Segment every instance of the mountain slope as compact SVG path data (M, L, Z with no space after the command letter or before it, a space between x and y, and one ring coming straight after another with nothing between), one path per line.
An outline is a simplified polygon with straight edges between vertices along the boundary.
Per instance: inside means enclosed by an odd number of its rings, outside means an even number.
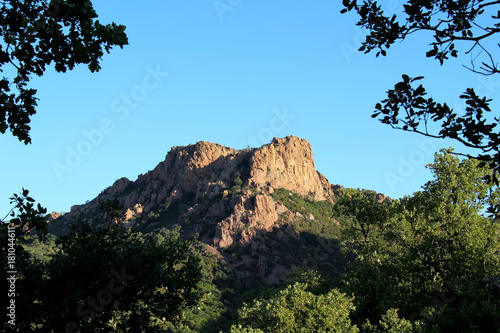
M145 232L153 232L158 229L180 226L187 237L197 233L209 251L223 257L233 267L239 267L239 277L247 277L255 273L269 283L277 282L283 279L286 272L297 266L316 268L322 263L328 263L325 268L330 267L336 261L342 262L337 240L331 239L337 224L328 213L331 209L333 192L329 181L315 169L311 145L305 140L292 136L274 138L271 143L258 148L235 150L215 143L199 142L193 145L173 147L162 162L149 172L139 175L135 182L123 177L86 204L73 206L70 212L50 222L49 230L56 234L66 233L70 225L80 220L95 226L106 219L105 213L99 210L99 202L116 201L124 218L123 224ZM321 205L321 213L313 214L308 205ZM327 235L321 235L326 229L330 230ZM323 229L314 232L320 224ZM333 268L334 273L338 275L338 270ZM338 259L332 261L330 255ZM301 207L294 207L299 203Z

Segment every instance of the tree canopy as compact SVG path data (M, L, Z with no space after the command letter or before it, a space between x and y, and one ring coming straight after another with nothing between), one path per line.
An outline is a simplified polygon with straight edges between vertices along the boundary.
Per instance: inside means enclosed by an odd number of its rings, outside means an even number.
M335 289L327 290L322 284L320 276L313 272L299 272L289 276L286 286L281 289L267 291L264 295L253 300L251 304L244 304L238 312L238 325L234 325L231 330L232 333L257 332L359 332L358 328L352 324L348 314L354 309L352 299Z
M497 280L500 276L500 224L494 220L486 217L485 208L499 199L499 188L483 178L490 170L486 167L478 167L479 162L473 159L461 159L443 150L435 156L435 162L429 166L435 178L426 183L421 191L390 203L377 201L367 192L363 195L354 195L347 190L339 200L338 217L344 228L346 250L355 252L357 256L347 273L340 278L341 291L355 295L356 316L359 321L368 320L376 323L382 313L395 320L391 325L407 325L398 319L411 320L415 331L422 325L427 325L427 331L480 332L496 332L500 328L499 315L500 294ZM385 214L370 214L370 218L365 218L365 209ZM349 197L355 198L352 204L347 203Z
M56 72L65 72L80 64L86 64L92 73L100 70L99 62L105 52L109 52L113 46L123 46L128 44L124 26L113 23L104 25L100 23L90 0L7 0L1 2L0 15L0 35L2 39L0 43L0 70L4 75L0 80L0 133L4 133L9 129L15 137L26 144L31 143L30 132L30 117L36 113L37 100L36 89L30 88L28 84L33 75L42 76L49 65L53 65Z
M209 294L218 292L212 282L216 264L211 258L201 254L195 243L182 239L177 230L162 230L153 235L144 235L119 225L94 229L82 223L68 234L56 240L57 246L53 252L42 243L36 242L17 249L16 264L18 275L16 282L16 309L18 314L14 326L5 321L1 324L4 330L42 332L124 332L132 330L137 332L170 331L180 325L187 327L196 325L186 322L186 316L191 320L195 314L198 318L196 323L199 327L211 319L206 312L205 302L215 308L216 299ZM187 329L182 332L191 332Z

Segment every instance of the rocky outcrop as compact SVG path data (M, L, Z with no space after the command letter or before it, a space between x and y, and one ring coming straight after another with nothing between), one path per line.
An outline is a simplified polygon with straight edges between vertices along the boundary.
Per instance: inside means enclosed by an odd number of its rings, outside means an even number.
M54 211L52 211L49 215L47 221L47 223L51 222L57 219L63 215L61 214L60 214Z
M256 234L256 231L271 230L274 225L278 221L279 215L284 213L288 210L282 204L276 201L267 194L259 194L253 197L245 194L233 208L230 216L217 224L214 240L214 246L218 248L226 247L234 243L239 236L240 243L245 244Z
M340 258L340 247L333 239L315 239L314 235L300 230L300 226L325 223L325 219L320 210L307 210L305 201L293 194L284 192L279 189L286 189L310 200L332 200L333 196L341 194L342 186L331 185L327 178L316 170L311 145L305 140L292 136L282 138L274 138L271 143L258 148L236 150L214 143L206 142L174 147L169 151L164 160L153 169L141 175L134 181L122 177L85 204L73 206L70 212L62 216L52 215L48 230L60 230L59 235L68 231L70 225L80 220L95 226L102 223L115 223L107 220L117 215L117 207L122 217L119 222L143 232L154 232L161 228L174 228L180 225L182 234L187 236L198 234L200 240L207 245L205 251L225 260L230 269L235 269L235 278L242 279L257 275L270 284L284 281L286 274L298 266L313 269L321 267L328 272L336 272L336 268L345 264ZM382 195L377 195L376 200L388 200ZM102 209L102 203L107 203L107 211ZM322 203L317 207L324 207L329 203ZM331 219L332 223L340 224L337 220ZM301 205L294 205L300 201Z
M291 218L295 218L282 204L274 200L271 195L275 189L283 188L314 200L326 200L334 193L327 179L315 169L311 145L305 140L292 136L281 138L274 138L271 143L258 148L237 150L213 143L203 141L185 146L172 147L165 159L149 172L139 175L137 180L133 182L126 178L119 178L114 184L103 191L94 199L83 205L75 205L64 218L65 222L69 221L84 220L94 223L104 218L104 212L99 210L99 203L116 200L122 210L126 225L132 226L139 217L155 219L161 218L159 211L178 204L192 205L180 215L175 215L178 220L171 223L181 224L192 215L198 214L198 218L209 223L213 223L212 236L200 235L217 249L231 245L235 242L248 243L258 230L271 230L281 215L288 214ZM195 203L203 199L212 203L202 213ZM155 225L160 221L155 221L150 224Z
M127 209L124 215L124 219L125 221L129 221L133 219L135 216L139 215L143 212L143 208L142 205L138 204L137 204L132 207Z
M171 188L175 187L185 192L198 191L203 187L207 187L209 182L224 181L229 180L232 173L240 161L241 154L237 154L236 150L217 144L202 141L194 145L173 147L166 157L165 161L161 162L155 169L145 174L138 176L137 185L148 185L154 180L160 181L163 188Z
M275 188L283 188L305 196L310 196L315 200L325 200L327 196L332 194L328 180L315 169L311 145L305 140L293 136L289 136L282 139L274 138L271 143L260 148L253 154L250 166L250 184L266 184Z

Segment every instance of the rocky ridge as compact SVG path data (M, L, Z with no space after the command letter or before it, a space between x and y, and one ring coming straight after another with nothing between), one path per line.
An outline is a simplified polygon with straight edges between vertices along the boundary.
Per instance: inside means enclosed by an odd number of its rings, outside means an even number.
M98 209L99 203L108 200L117 200L124 216L124 225L133 226L139 221L152 227L162 225L157 213L176 203L194 203L204 200L211 204L203 209L194 206L189 207L175 219L179 225L191 215L195 215L201 220L205 220L214 227L201 235L206 243L218 249L229 246L235 242L249 242L258 230L270 230L278 220L280 215L289 213L285 207L270 196L276 188L282 188L314 200L326 200L333 194L330 182L315 168L311 145L305 140L292 136L281 138L274 138L271 143L258 148L237 150L213 143L203 141L185 146L172 147L165 159L149 172L139 175L137 180L133 182L126 178L117 179L114 184L103 191L94 199L85 204L73 206L70 212L51 223L66 226L77 220L84 220L93 225L104 218Z
M315 167L311 145L307 141L294 136L275 138L270 143L258 148L237 150L213 143L203 141L185 146L172 147L163 161L152 170L140 175L134 182L122 177L86 204L73 206L70 212L60 216L52 214L49 224L49 231L55 234L67 233L71 225L81 220L95 227L105 221L118 223L117 219L110 216L122 216L120 223L143 232L154 232L159 229L181 227L181 233L189 237L197 234L199 239L206 244L206 250L224 260L237 278L249 288L255 287L255 283L273 284L284 280L286 274L296 267L317 270L330 276L338 276L345 270L346 258L340 251L339 238L339 222L331 215L334 198L343 190L341 185L332 185ZM106 212L101 210L103 204L113 203L114 207ZM387 200L382 194L377 194L377 200Z

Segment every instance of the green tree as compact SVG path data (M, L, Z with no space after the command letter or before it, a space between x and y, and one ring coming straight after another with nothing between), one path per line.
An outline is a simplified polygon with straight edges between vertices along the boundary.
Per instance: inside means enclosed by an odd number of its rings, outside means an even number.
M341 241L344 249L348 252L352 251L356 254L367 253L371 251L367 248L379 247L384 244L376 243L384 238L383 235L391 231L391 219L394 214L394 205L390 199L378 197L376 192L367 190L342 189L333 206L333 213L342 225L341 236Z
M490 169L478 166L479 161L459 158L444 151L436 155L435 162L429 166L435 178L424 185L423 190L394 203L395 207L390 218L387 231L370 240L370 246L359 247L355 242L349 244L357 256L350 269L340 280L342 291L355 296L356 320L360 322L366 319L377 323L380 315L385 313L391 317L388 312L398 310L402 318L413 320L415 326L427 323L427 330L463 332L496 332L500 327L500 294L490 291L486 297L484 291L498 288L494 281L500 277L500 224L484 216L485 207L498 201L499 188L483 179ZM374 221L376 227L380 222Z
M30 265L36 265L40 262L41 263L48 263L52 258L60 249L60 245L56 244L57 239L53 234L48 234L43 241L37 238L29 236L26 240L26 244L22 245L23 249L29 254L30 261Z
M408 239L405 243L410 252L401 257L403 265L402 270L412 272L407 289L421 290L420 295L426 295L427 301L418 308L427 307L436 298L442 306L442 300L453 300L460 295L461 306L456 309L446 306L437 307L436 315L442 318L431 317L443 331L449 330L467 332L497 332L500 328L500 296L488 301L485 297L486 281L494 277L500 277L500 224L496 221L485 217L485 208L491 205L498 206L499 188L484 180L490 169L480 166L478 161L469 159L460 159L447 153L436 154L435 163L429 166L436 178L425 184L422 191L401 201L406 210L404 228ZM437 296L446 289L447 297ZM438 310L444 311L441 315Z
M384 314L377 324L371 324L369 320L366 320L361 326L361 332L378 333L413 333L422 332L423 326L421 322L413 323L410 321L399 317L398 310L391 308Z
M403 10L399 15L386 15L377 1L365 0L362 4L355 0L343 0L343 13L354 10L360 17L357 25L368 29L368 35L359 50L366 53L376 50L377 54L385 56L391 45L398 41L403 41L418 32L429 32L433 37L425 56L435 58L442 64L450 57L458 57L460 47L466 47L464 54L473 59L468 69L480 75L494 75L500 73L495 57L494 49L500 46L497 42L497 35L500 31L500 1L470 0L461 1L451 0L438 1L418 0L409 0L402 6ZM376 104L373 118L379 117L380 122L405 131L410 131L434 138L450 138L458 141L468 147L473 148L479 153L467 155L488 164L494 172L486 176L498 183L497 175L500 171L500 134L497 129L499 118L488 116L490 99L478 95L473 88L467 88L460 97L467 105L463 114L453 110L445 103L437 103L433 98L429 98L423 85L416 85L423 77L411 77L405 74L402 81L396 84L394 88L388 91L388 98ZM432 122L440 125L440 131L436 133L432 130Z
M163 230L154 235L144 235L118 225L93 229L85 224L80 224L69 234L60 238L57 242L61 248L48 262L31 261L31 265L19 263L16 284L16 312L22 314L17 317L15 331L53 332L76 331L80 329L84 332L121 332L130 331L145 332L160 331L183 321L183 311L190 306L200 306L205 291L210 288L208 281L201 285L204 280L201 263L206 260L190 241L183 240L177 231ZM7 322L3 328L10 328Z
M42 76L48 66L54 63L54 69L58 72L65 72L72 69L79 64L86 64L91 72L99 71L100 67L99 62L105 52L109 52L114 45L122 47L128 43L124 26L113 23L104 25L97 20L97 15L90 0L7 0L1 2L0 15L0 32L3 42L0 46L0 71L7 73L12 77L4 76L0 81L0 133L5 133L8 128L15 137L26 144L31 143L30 132L30 117L36 113L35 107L37 106L36 89L27 87L32 75Z
M262 297L256 299L250 304L245 304L238 312L238 325L232 325L231 333L247 332L358 332L358 328L352 324L349 315L354 309L351 299L336 289L324 290L320 277L314 273L303 273L298 276L292 276L290 283L282 289L267 293Z

